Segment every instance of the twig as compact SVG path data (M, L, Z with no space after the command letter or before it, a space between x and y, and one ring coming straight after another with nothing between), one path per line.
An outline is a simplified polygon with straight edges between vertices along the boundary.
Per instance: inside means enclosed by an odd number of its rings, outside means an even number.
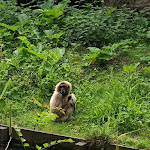
M9 105L10 103L9 110L9 117L10 121L9 128L9 134L10 138L5 149L6 150L7 150L9 146L12 139L12 135L11 137L12 133L11 120L11 101L9 99Z
M6 150L7 150L9 146L12 139L11 135L10 138L5 149Z
M9 135L11 138L12 132L12 114L11 107L12 105L10 99L9 102L10 105L9 110L9 116L10 120L9 129Z

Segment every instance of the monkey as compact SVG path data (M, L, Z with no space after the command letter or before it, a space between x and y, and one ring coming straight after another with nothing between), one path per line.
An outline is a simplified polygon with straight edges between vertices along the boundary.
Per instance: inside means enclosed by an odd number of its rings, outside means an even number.
M75 111L76 105L76 98L74 94L73 93L69 95L68 97L68 101L63 107L62 114L58 119L57 117L55 121L68 121L72 119L73 112Z
M55 114L57 114L58 118L52 120L55 121L65 121L70 120L75 109L75 106L76 98L74 94L70 94L70 93L72 89L72 84L67 81L62 81L60 82L56 85L55 90L50 100L50 111Z

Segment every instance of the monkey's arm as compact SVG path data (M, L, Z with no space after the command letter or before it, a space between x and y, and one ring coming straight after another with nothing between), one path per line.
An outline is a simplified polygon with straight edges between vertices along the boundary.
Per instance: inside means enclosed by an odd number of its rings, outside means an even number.
M76 102L76 98L74 94L70 94L67 98L67 103L62 106L62 107L64 110L65 114L62 113L59 117L58 119L57 117L55 121L64 121L71 120L73 112L75 111Z
M73 93L71 94L67 97L67 103L62 106L62 109L63 107L66 111L69 107L74 107L74 111L75 110L76 98L74 94Z
M73 112L74 112L75 107L75 103L73 103L72 98L71 101L70 99L64 107L63 106L65 114L64 114L60 117L55 119L57 120L54 121L64 121L71 120Z
M56 114L60 117L62 114L61 110L62 108L62 95L59 93L54 93L51 98L50 103L50 110L51 112Z

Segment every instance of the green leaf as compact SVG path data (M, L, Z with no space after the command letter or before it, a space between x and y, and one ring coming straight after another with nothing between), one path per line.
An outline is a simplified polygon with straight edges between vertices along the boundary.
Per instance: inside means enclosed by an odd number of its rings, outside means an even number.
M145 67L144 69L148 71L149 73L150 71L150 67Z
M26 37L25 36L21 36L17 38L19 39L25 44L27 44L25 45L29 48L22 47L24 48L18 48L19 53L21 50L25 50L30 53L37 56L38 57L42 59L47 59L47 55L45 54L38 53L36 50L36 46L30 43Z
M30 146L29 143L25 143L23 144L25 148L26 147Z
M47 143L45 143L43 144L44 148L48 147L50 145Z
M36 144L36 149L39 150L43 149L41 148L43 147L41 147L37 145Z
M41 8L44 9L49 9L53 6L54 2L54 0L49 0L40 5Z
M53 30L44 30L44 32L48 37L52 38L53 34Z
M4 54L8 51L6 50L1 53Z
M22 131L18 131L18 133L19 137L23 136L21 132Z
M31 48L31 45L27 38L25 36L21 36L17 38L19 39L25 44L27 44L25 45L29 48ZM35 45L34 48L36 48Z
M49 144L54 145L56 144L56 141L53 141Z
M2 26L13 31L16 31L18 27L19 26L12 26L2 23L0 23L0 26Z
M66 140L58 140L57 143L61 143L65 141Z
M19 14L18 18L20 23L24 25L28 20L30 18L25 14Z
M6 105L5 101L0 101L0 110L3 110L4 113L7 113L9 111L5 108L7 108Z
M61 33L56 34L52 37L54 38L57 39L61 38L59 37L61 36L65 33L63 32Z
M89 55L84 57L84 59L93 59L97 58L98 54L94 53L95 54L89 54Z
M91 53L87 55L89 56L85 56L84 59L97 59L95 58L102 59L107 59L105 60L110 59L110 53L106 51L100 50L99 48L93 47L88 47L88 48L91 52Z
M65 48L57 48L59 47L52 49L50 54L49 57L54 61L52 62L57 63L62 56L63 56L65 52Z
M62 12L59 8L52 8L54 9L50 9L42 14L44 14L44 15L48 17L49 16L54 16L52 17L57 18L63 14L63 10Z
M147 38L150 38L150 31L147 31Z
M20 138L22 142L25 142L27 140L25 139L21 137L22 138Z
M118 8L109 8L111 9L107 11L106 16L108 16Z
M131 64L134 69L135 69L140 65L139 61L138 63L135 63Z
M65 142L73 143L74 141L72 139L69 139L65 140Z
M61 36L65 33L63 32L57 34L53 34L53 30L44 30L44 32L47 36L49 39L59 39L60 37Z
M94 53L99 53L100 51L100 49L96 47L88 47L89 50Z
M42 104L38 101L34 98L36 97L32 97L30 100L30 102L31 102L41 107L42 107Z
M47 55L39 53L35 51L28 51L31 53L42 59L47 59Z
M47 114L47 112L45 111L41 113L46 116Z
M45 118L41 121L45 122L48 122L52 120L54 118L50 116L48 116L44 117Z
M102 49L98 55L98 59L104 59L109 60L111 55L109 52L105 51L102 51Z
M132 72L135 71L135 70L140 63L139 62L137 63L132 64L129 66L124 65L123 67L124 71L128 72Z
M39 117L37 116L33 116L35 120L39 120Z

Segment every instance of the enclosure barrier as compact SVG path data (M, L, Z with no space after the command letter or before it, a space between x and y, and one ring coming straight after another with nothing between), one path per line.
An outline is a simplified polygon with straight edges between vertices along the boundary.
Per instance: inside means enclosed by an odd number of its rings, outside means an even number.
M111 144L100 141L98 141L98 138L96 141L87 139L74 137L57 134L50 133L32 130L31 129L19 128L20 129L24 139L26 139L29 144L30 144L30 148L26 148L26 150L34 150L36 145L36 144L41 146L42 144L46 143L50 143L51 141L69 139L71 139L75 142L71 143L66 143L66 142L54 145L52 149L55 150L102 150L100 149L107 150L116 150L116 146L115 144ZM10 138L9 133L9 127L6 125L1 125L0 123L0 150L5 150L5 149ZM21 143L20 138L14 129L13 127L12 130L12 136L11 134L12 139L8 148L8 150L16 150L14 149L20 150L24 150L24 148ZM140 150L134 148L126 147L119 145L119 150ZM46 148L46 150L47 150L51 148Z

